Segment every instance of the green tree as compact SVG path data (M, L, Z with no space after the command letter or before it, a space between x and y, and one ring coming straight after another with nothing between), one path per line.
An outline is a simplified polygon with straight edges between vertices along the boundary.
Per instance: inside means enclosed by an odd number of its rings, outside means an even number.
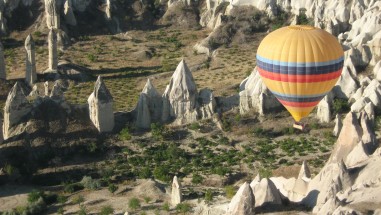
M118 186L114 185L116 184L111 183L108 185L108 189L113 195L115 193L118 188Z
M208 189L205 193L205 194L204 198L207 203L211 202L213 199L213 194L211 189Z

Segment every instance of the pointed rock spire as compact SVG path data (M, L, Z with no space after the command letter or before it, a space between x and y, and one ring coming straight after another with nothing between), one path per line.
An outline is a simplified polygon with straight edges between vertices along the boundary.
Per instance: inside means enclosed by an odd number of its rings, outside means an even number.
M259 172L250 184L250 186L254 192L254 190L255 186L259 184L261 180L261 178L259 174Z
M77 21L73 11L72 0L66 0L64 4L64 14L65 22L70 25L75 26L77 25Z
M26 59L26 83L31 86L37 81L36 67L35 58L35 44L33 38L31 34L29 34L25 41Z
M174 176L172 184L171 201L172 206L176 206L178 204L182 202L182 201L181 184L179 182L177 178L177 176Z
M261 206L268 205L281 205L282 201L281 196L279 191L271 180L267 178L263 178L254 188L255 204L256 207Z
M11 131L12 125L13 126L20 122L22 118L26 116L30 111L31 110L31 106L26 98L21 86L20 87L20 83L16 82L16 83L9 93L5 104L4 111L3 135L3 136L5 140L11 137L12 135L10 129Z
M303 161L303 163L300 170L298 177L298 179L304 179L302 180L309 181L311 179L311 175L310 170L308 166L306 161Z
M181 124L193 122L197 120L197 112L195 111L198 97L196 85L194 81L193 77L189 69L184 60L182 60L177 67L171 78L169 85L167 85L166 89L163 95L163 110L162 119L164 122L172 119L176 119L177 124Z
M160 95L156 89L151 82L152 81L148 78L146 83L141 93L143 93L150 97L159 97Z
M58 81L55 81L54 85L50 94L50 99L51 97L54 101L55 100L59 101L64 100L64 93L61 86Z
M359 164L360 164L365 161L369 158L369 156L366 150L364 143L361 140L353 149L348 155L345 161L346 166L347 166L350 168L354 167Z
M50 29L59 29L60 27L60 20L59 9L56 0L45 0L45 8L47 27Z
M329 123L331 120L331 116L332 112L331 108L332 100L332 95L330 94L328 94L320 101L317 107L317 117L321 123Z
M356 114L352 112L349 112L343 121L343 126L334 148L329 159L327 163L337 163L341 160L346 158L347 156L358 143L361 139L362 135L362 129L357 118Z
M100 76L99 75L95 85L94 90L92 94L88 97L89 110L90 118L95 126L99 132L110 132L113 130L114 126L113 100L113 98L110 93Z
M255 195L254 197L253 192L250 186L246 181L239 189L235 195L232 199L229 205L229 207L227 213L229 215L254 215L255 213L255 208L254 206L256 202Z
M140 128L150 128L151 123L154 122L159 122L161 117L162 109L162 99L161 97L151 82L149 78L146 84L139 97L138 103L136 109L135 108L136 114L136 126Z
M4 52L4 48L1 42L0 43L0 79L2 79L6 80L6 69L5 65Z
M54 71L56 71L58 66L58 62L57 45L57 33L54 29L50 29L48 37L48 43L49 61L49 65L48 66L49 70Z
M336 114L335 122L335 126L333 131L333 135L337 137L338 136L339 136L341 130L343 125L341 119L340 115L338 114Z

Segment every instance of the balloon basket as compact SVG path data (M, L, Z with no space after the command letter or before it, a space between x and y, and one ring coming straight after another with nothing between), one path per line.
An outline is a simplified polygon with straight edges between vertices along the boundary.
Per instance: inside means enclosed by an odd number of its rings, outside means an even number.
M303 123L299 123L295 122L293 125L293 128L303 131L305 130L305 125Z

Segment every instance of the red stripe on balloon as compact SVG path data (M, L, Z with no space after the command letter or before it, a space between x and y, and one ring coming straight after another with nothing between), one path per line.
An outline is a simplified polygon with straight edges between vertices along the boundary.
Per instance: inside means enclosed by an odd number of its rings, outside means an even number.
M317 105L320 101L310 102L292 102L286 101L279 99L278 100L284 105L294 107L313 107Z
M327 74L311 75L293 75L276 73L270 72L262 69L258 67L258 70L261 76L265 78L277 81L290 82L304 83L319 82L332 80L337 78L341 76L342 69L337 70Z

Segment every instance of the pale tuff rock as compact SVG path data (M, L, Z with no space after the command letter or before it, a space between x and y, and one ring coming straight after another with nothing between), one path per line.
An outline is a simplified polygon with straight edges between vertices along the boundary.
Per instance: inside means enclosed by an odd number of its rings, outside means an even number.
M191 73L184 60L182 60L177 67L170 81L169 85L167 85L166 89L163 95L163 110L162 121L166 122L172 119L176 119L176 124L183 124L193 122L197 120L196 103L197 105L197 91L196 86Z
M362 129L357 118L356 114L352 112L349 112L343 121L343 126L334 148L328 163L335 163L339 162L344 159L345 160L347 156L353 149L358 143L361 139L362 135Z
M381 81L381 60L379 61L378 62L374 67L373 72L373 73L376 80Z
M179 182L177 178L177 176L174 176L172 184L171 198L171 202L172 206L176 206L178 204L182 202L182 201L181 184Z
M49 96L49 82L47 81L45 82L44 83L44 96Z
M30 93L29 92L29 97L33 98L37 98L39 96L39 92L38 87L36 84L34 84Z
M0 144L2 144L4 140L3 135L3 123L2 114L0 114Z
M210 38L208 37L204 39L201 42L197 43L196 44L193 48L198 54L206 54L208 56L212 55L211 54L211 49L209 47L209 43L208 45Z
M25 41L26 59L26 76L25 80L28 85L32 86L37 80L36 68L35 57L35 44L31 34L29 34Z
M211 118L215 112L216 106L216 102L212 91L208 89L202 89L201 91L200 89L198 100L199 105L198 114L199 118L204 119Z
M320 101L317 107L317 117L321 123L328 123L331 121L331 117L332 111L331 105L333 101L333 99L331 93L329 93Z
M60 18L58 5L56 1L57 0L45 0L45 8L47 27L50 29L59 29L60 27Z
M257 174L257 175L250 184L250 186L254 192L254 190L255 186L259 184L261 180L261 178L259 174Z
M162 101L161 97L151 82L149 78L143 90L140 95L136 109L135 108L136 114L136 126L140 128L150 128L151 123L154 122L159 122L161 117L162 107Z
M373 127L375 118L374 106L372 102L370 102L366 104L364 108L364 110L368 116L370 121L370 123Z
M60 101L64 100L64 93L61 85L57 80L54 84L54 85L50 94L50 98L54 100Z
M333 90L334 90L335 97L346 99L350 98L356 91L358 88L357 84L353 77L352 78L352 73L356 71L353 62L350 60L346 59L344 65L342 73L337 83Z
M345 162L349 169L350 168L355 167L368 159L369 157L366 151L364 143L361 140L348 155L345 161Z
M298 179L302 179L306 181L309 181L311 179L311 175L310 170L308 166L306 161L303 161L303 163L301 167L300 171L298 175Z
M64 14L65 22L70 25L75 26L77 25L77 21L73 11L72 0L66 0L64 4Z
M267 178L263 178L260 182L260 183L255 186L253 190L255 198L255 205L256 207L270 205L281 205L282 203L282 199L280 193L280 192L275 185L271 180Z
M255 213L255 208L254 206L256 202L255 197L252 190L250 186L246 181L239 189L231 201L228 208L227 215L254 215Z
M242 114L246 113L252 109L256 111L261 115L262 115L273 110L278 110L283 106L279 102L274 96L268 89L263 82L256 67L249 77L242 81L240 85L240 94L239 92L240 100L240 113Z
M271 177L270 179L274 184L279 191L283 196L288 198L289 201L299 203L304 199L307 193L306 193L308 189L308 182L302 179L295 179L294 177L287 179L283 177Z
M26 115L30 113L31 109L31 106L26 98L26 97L19 83L16 82L16 83L9 93L6 102L4 109L3 135L3 136L5 140L13 136L18 134L18 132L14 131L12 131L12 127L18 124Z
M372 122L369 118L368 114L364 111L360 113L360 122L363 132L361 139L365 146L366 146L366 149L371 155L378 146L378 144L377 139L375 134L374 129Z
M105 10L106 18L110 20L112 17L111 12L112 6L110 1L112 0L106 0L106 6Z
M371 103L372 103L370 99L367 97L360 97L359 99L355 100L355 101L351 106L351 112L353 112L358 113L362 111L366 105L366 104Z
M380 109L381 109L381 85L377 80L373 79L370 83L365 89L362 96L370 99L375 107L375 108Z
M48 37L48 42L49 60L49 70L54 71L58 70L57 69L58 63L57 44L57 33L54 29L50 29Z
M361 87L357 89L355 93L349 98L349 102L354 103L358 101L358 100L362 98L362 95L364 91L365 87L366 86L361 86Z
M335 122L335 126L333 131L333 135L337 137L338 136L339 136L341 130L343 125L341 119L340 115L338 114L336 114Z
M4 52L4 48L1 42L0 43L0 79L2 79L6 80L6 69L5 65Z
M113 100L112 96L105 85L100 76L99 76L95 84L94 90L92 94L90 95L88 99L90 119L98 130L100 132L110 132L113 130L114 126Z

